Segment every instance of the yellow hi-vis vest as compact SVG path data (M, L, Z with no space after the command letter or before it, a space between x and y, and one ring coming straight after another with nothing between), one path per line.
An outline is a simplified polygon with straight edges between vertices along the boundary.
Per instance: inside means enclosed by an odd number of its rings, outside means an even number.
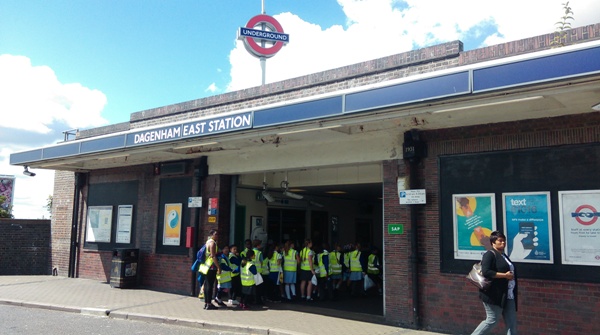
M232 253L231 252L229 256L230 264L230 268L232 269L231 274L232 277L236 277L240 275L238 271L237 273L236 270L240 267L236 264L235 264L232 262L231 261L232 258L237 258L239 257Z
M379 274L380 271L378 267L376 267L376 261L375 263L376 259L378 264L378 260L376 255L372 254L368 256L368 264L367 273L372 274Z
M329 258L329 254L327 250L323 250L323 252L318 255L319 267L319 277L322 278L326 277L328 274L328 269L326 269L323 262L323 258L325 257Z
M342 270L342 265L340 262L340 258L341 254L340 253L336 251L332 251L329 255L329 274L332 275L336 275L341 274Z
M262 270L260 273L263 275L268 275L269 273L269 259L266 258L265 255L263 255Z
M241 269L241 280L242 286L251 286L255 284L254 277L254 276L250 270L251 265L255 265L252 261L248 261L246 265Z
M283 257L284 261L284 265L283 267L284 271L289 272L296 272L297 270L297 263L296 254L297 254L296 250L292 249L289 249L287 256L284 251L284 253Z
M278 260L282 259L281 258L281 254L277 253L279 252L274 252L272 257L269 260L268 259L270 272L279 272L281 271L281 267L279 263L278 265Z
M254 249L255 257L253 262L256 267L257 271L257 273L262 274L263 268L263 262L261 262L262 252L259 250L255 248Z
M357 250L354 251L349 253L349 263L350 271L353 272L362 272L362 267L360 263L360 258L361 252Z
M208 247L208 245L206 248L205 259L204 263L200 265L199 270L199 272L206 275L211 266L213 265L213 261L212 256ZM217 254L218 252L218 246L216 246L216 241L215 241L210 238L209 238L206 243L210 242L208 241L213 241L215 244Z
M306 247L300 252L301 263L300 266L301 270L310 271L312 271L311 270L308 258L309 260L309 257L310 249Z
M231 271L229 271L223 270L223 267L221 267L221 274L217 274L217 279L219 284L230 282L232 277L231 275ZM222 265L226 265L226 266L230 267L229 258L228 260L227 256L224 256L219 259L219 263Z

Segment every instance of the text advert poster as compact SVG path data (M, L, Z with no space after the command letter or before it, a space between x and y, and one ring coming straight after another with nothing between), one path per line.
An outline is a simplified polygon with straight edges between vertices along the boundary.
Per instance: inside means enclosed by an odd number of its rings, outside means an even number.
M495 194L458 194L453 196L453 214L455 251L455 259L480 260L483 253L491 248L489 237L492 231L496 229Z
M503 199L504 221L504 232L507 237L506 253L513 262L535 263L553 263L553 253L551 223L550 192L524 192L522 193L503 193Z

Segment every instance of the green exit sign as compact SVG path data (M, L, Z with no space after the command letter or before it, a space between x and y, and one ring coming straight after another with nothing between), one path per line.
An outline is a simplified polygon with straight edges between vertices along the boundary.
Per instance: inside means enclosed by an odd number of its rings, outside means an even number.
M391 224L389 225L388 226L388 234L403 234L404 232L404 225L402 224Z

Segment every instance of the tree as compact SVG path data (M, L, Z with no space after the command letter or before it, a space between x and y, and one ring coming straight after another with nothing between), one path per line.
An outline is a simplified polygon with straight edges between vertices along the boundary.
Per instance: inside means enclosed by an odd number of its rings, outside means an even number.
M0 218L14 218L12 214L12 206L7 206L9 207L5 209L4 206L2 206L6 200L7 199L6 196L1 196L0 194Z
M572 8L569 5L569 1L562 4L563 6L564 15L561 18L561 20L555 23L556 29L554 36L554 39L550 42L551 46L556 47L560 47L565 46L566 43L567 31L571 29L571 23L570 21L574 20Z
M51 195L50 194L47 198L47 202L46 206L44 206L49 213L50 215L50 219L52 216L52 212L53 196Z

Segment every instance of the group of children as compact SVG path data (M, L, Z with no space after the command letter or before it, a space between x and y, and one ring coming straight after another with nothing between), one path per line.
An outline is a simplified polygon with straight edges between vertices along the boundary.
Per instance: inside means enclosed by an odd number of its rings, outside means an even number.
M336 300L344 289L350 296L361 296L366 294L363 284L364 277L369 277L380 294L382 286L382 268L377 249L372 247L370 254L364 256L359 243L343 246L336 244L330 252L327 242L318 248L314 248L311 239L305 239L303 249L296 250L294 241L288 241L283 244L270 244L263 250L261 241L247 239L244 248L239 254L237 245L224 246L217 256L219 267L217 278L218 285L210 295L215 298L209 303L215 307L206 309L212 309L224 306L248 309L250 305L263 307L267 302L292 301ZM202 284L204 277L200 272L198 279ZM204 293L201 289L200 298L204 298Z

